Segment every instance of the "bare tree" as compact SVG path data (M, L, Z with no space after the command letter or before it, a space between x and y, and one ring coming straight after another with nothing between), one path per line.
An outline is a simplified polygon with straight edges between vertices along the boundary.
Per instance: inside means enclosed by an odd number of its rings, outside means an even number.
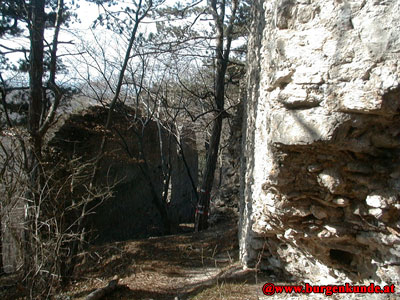
M13 86L11 81L0 75L3 110L6 116L9 138L2 138L0 142L1 146L0 165L3 175L0 184L6 195L2 200L2 208L19 206L24 208L23 234L17 246L23 258L23 279L29 291L30 299L38 292L46 298L54 285L65 275L63 266L69 259L71 242L81 242L78 223L88 213L82 209L94 199L105 199L111 196L107 186L105 191L82 189L79 194L73 194L77 184L83 187L88 186L86 180L91 177L87 174L88 168L93 170L93 164L74 160L62 166L54 162L45 150L46 135L56 119L57 109L68 93L57 81L56 76L60 66L60 61L58 53L60 28L69 20L70 15L63 0L52 1L42 0L29 1L19 0L17 1L5 1L0 4L0 8L7 17L3 18L7 22L1 26L1 37L9 32L25 32L17 26L21 23L27 24L29 44L28 48L12 48L2 44L0 56L4 58L7 54L24 53L26 61L21 68L27 66L29 86L20 85ZM8 114L7 93L20 90L28 92L27 134L24 129L16 126ZM44 32L48 29L53 29L51 42L46 41ZM60 167L70 171L69 175L62 177L58 173ZM11 28L8 20L14 20Z
M213 185L219 146L224 115L225 89L225 79L226 71L228 66L231 47L233 36L233 29L239 0L232 0L231 13L227 27L225 30L226 4L225 0L220 1L214 0L210 0L211 11L216 29L217 33L215 40L216 44L215 46L216 62L214 99L217 110L217 114L213 123L213 127L209 146L207 154L206 168L203 177L198 206L196 211L195 230L198 231L208 228L208 215L209 211L211 190Z
M150 94L146 88L147 73L149 68L147 57L141 50L143 41L137 38L139 25L148 14L164 1L134 1L134 6L126 9L123 16L114 13L106 8L104 14L109 17L109 27L120 33L116 38L120 40L128 38L123 60L116 66L106 54L106 47L94 33L95 46L79 59L88 66L87 74L80 73L81 77L90 93L91 97L103 104L108 110L107 119L105 125L105 131L111 130L117 132L128 155L132 158L137 154L131 152L123 135L119 133L117 129L113 127L113 112L117 105L125 102L128 97L137 110L132 114L131 110L125 112L126 118L125 122L130 125L131 133L138 139L139 157L143 164L138 164L149 186L152 195L151 200L161 216L165 232L170 232L170 220L165 201L158 196L150 175L150 170L144 149L143 141L146 127L153 119L157 108L150 100ZM98 167L107 142L107 138L105 134L102 139L97 159ZM165 178L165 185L168 186L168 168L164 168L167 164L165 159L163 167ZM93 79L90 71L96 71L98 80ZM132 22L131 26L126 26L127 20ZM97 167L92 178L96 178ZM103 84L98 86L99 77ZM163 148L160 153L163 157ZM114 76L117 70L118 75Z
M128 43L125 51L123 60L119 70L117 79L114 83L109 78L98 60L92 53L88 52L91 56L91 60L95 65L95 67L105 81L106 85L100 86L111 92L112 99L107 105L108 111L107 118L104 127L104 134L102 138L98 153L95 157L93 170L89 190L95 189L95 182L101 161L103 156L107 141L107 131L112 130L113 120L113 112L117 104L121 101L122 95L122 90L125 83L126 70L132 58L132 51L137 39L138 31L140 23L146 18L151 10L152 10L165 0L140 0L131 2L132 6L127 6L124 13L134 26L121 26L121 24L126 25L126 19L120 19L120 14L108 9L103 6L104 13L98 17L101 23L105 15L109 27L116 29L120 32L124 32L126 37L128 37ZM71 274L76 261L76 257L80 241L75 240L73 244L71 252L74 261L69 265L73 268L67 273ZM95 87L90 80L90 73L86 78L86 82L92 91L98 96L99 94L104 95L106 91L100 91ZM85 223L85 217L79 219L77 226L79 232L83 231ZM158 205L161 214L166 225L169 225L167 216L162 206ZM82 207L82 216L86 215L89 202ZM100 52L102 52L103 63L107 63L107 59L104 54L104 48L100 47ZM97 98L98 101L107 100L109 99ZM84 60L88 61L84 56Z
M82 207L95 201L98 205L112 196L112 184L92 190L88 193L90 179L93 162L85 162L79 157L70 160L59 156L55 158L48 154L42 156L40 167L41 179L43 183L38 191L34 191L37 196L36 204L29 207L31 214L30 224L24 220L20 213L24 206L21 201L29 187L26 183L28 179L24 170L24 158L18 141L9 136L2 139L0 143L1 148L0 155L1 176L0 183L1 189L4 196L2 200L2 216L10 227L7 235L12 235L12 242L8 245L9 249L7 255L17 256L15 261L19 261L18 256L25 257L24 251L27 247L30 251L31 261L30 269L26 270L25 279L27 283L26 294L33 298L38 295L47 298L56 286L57 288L61 281L65 280L66 272L71 261L70 250L71 243L81 239L81 233L76 230L81 218L87 217L81 214ZM29 230L30 240L26 240L22 234ZM92 205L90 210L85 211L88 215L96 208ZM25 270L26 265L22 265Z

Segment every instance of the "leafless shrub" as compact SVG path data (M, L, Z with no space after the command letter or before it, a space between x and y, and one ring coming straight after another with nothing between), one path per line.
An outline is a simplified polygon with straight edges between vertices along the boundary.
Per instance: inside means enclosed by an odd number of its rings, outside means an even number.
M19 144L18 138L12 137L3 138L0 142L0 170L1 174L0 187L4 196L1 202L2 233L7 237L2 239L8 243L8 250L4 261L8 261L12 264L8 266L9 271L23 271L23 280L27 283L25 291L30 298L48 298L55 288L69 279L76 263L76 254L85 242L85 218L95 210L98 205L112 197L112 190L116 183L110 183L100 187L93 185L92 177L94 165L94 161L84 161L79 157L69 160L54 156L50 153L44 156L39 165L40 188L36 188L29 182L24 163L23 138ZM27 191L35 195L27 198Z

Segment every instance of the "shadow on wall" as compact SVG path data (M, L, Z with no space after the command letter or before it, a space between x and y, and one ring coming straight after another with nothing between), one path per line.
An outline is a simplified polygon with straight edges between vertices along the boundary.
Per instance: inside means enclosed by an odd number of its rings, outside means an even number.
M355 114L340 120L336 119L334 114L325 115L319 107L306 110L277 112L273 117L272 128L278 132L272 134L273 139L274 159L279 169L275 177L269 175L269 183L263 187L265 194L274 201L274 214L264 210L270 226L279 228L280 238L268 237L265 245L254 246L259 250L265 248L263 268L270 271L285 270L291 275L299 278L299 273L293 269L294 261L304 265L315 266L312 276L317 278L317 270L323 265L332 268L333 277L339 278L344 275L355 282L361 279L390 282L396 278L394 274L400 270L396 265L398 252L392 248L398 240L399 233L396 229L400 215L400 211L398 207L399 191L400 140L399 135L400 120L399 113L383 116L368 114ZM392 99L394 95L392 90L388 95L384 95L383 99ZM274 124L279 124L279 131ZM397 100L400 95L397 91Z
M190 130L185 131L183 142L184 155L188 166L188 170L182 160L181 152L177 151L179 146L166 130L161 131L163 147L160 147L159 130L155 121L147 121L144 128L139 116L129 119L127 115L135 115L134 111L127 107L121 107L114 115L112 129L108 134L105 150L96 181L96 185L103 186L112 182L118 182L113 189L113 198L103 203L96 209L96 213L88 219L88 229L92 231L95 243L101 243L161 235L170 229L166 230L158 207L154 201L162 202L162 197L165 192L165 167L161 158L161 149L163 149L163 159L170 164L170 180L167 193L166 201L162 203L168 214L171 227L176 227L180 223L188 223L193 222L196 201L188 174L189 172L197 185L197 154L195 138ZM102 129L108 111L100 107L93 107L84 112L70 117L55 135L50 145L63 157L81 156L88 160L92 159L99 151L102 135Z

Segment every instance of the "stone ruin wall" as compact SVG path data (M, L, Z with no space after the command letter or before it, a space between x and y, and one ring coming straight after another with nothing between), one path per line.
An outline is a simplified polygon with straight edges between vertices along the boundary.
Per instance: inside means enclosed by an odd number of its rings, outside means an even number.
M135 129L129 129L134 126L126 120L123 112L114 111L113 129L109 132L106 145L98 174L97 185L101 186L115 182L119 183L113 188L113 198L99 206L89 222L98 235L94 242L102 243L140 238L163 234L165 230L159 212L151 199L153 196L148 178L150 179L159 200L163 191L163 180L161 154L162 150L166 162L171 164L171 169L167 210L173 230L177 230L177 226L181 223L189 223L193 221L196 200L188 173L182 158L182 153L173 137L169 138L166 130L162 129L163 150L160 146L159 132L156 122L148 121L144 129L138 120ZM100 107L92 107L87 110L71 116L55 134L49 145L61 156L69 158L75 155L82 155L84 160L90 160L98 151L102 137L101 131L108 112ZM195 185L197 184L198 170L198 158L194 133L188 128L182 128L181 133L181 141L186 162ZM139 139L137 134L143 134L143 150L148 166L148 171L140 155ZM123 107L121 111L128 110L129 108Z
M127 146L134 157L129 157L119 136L113 130L108 133L108 141L98 174L96 185L101 186L115 182L119 183L113 189L113 198L100 205L87 221L89 229L93 231L92 241L98 243L118 241L163 234L164 230L160 215L151 199L152 195L149 185L139 165L144 163L139 159L139 151L138 140L122 115L114 112L114 124L124 138ZM94 106L68 116L63 124L54 129L54 133L46 148L55 157L55 161L68 160L81 156L83 161L91 161L98 152L102 137L103 125L107 116L107 110L98 106ZM166 158L171 157L171 175L168 210L170 220L176 231L179 224L193 222L196 200L179 147L173 139L169 141L167 132L163 129L162 134L164 146L163 152ZM1 203L1 243L0 247L2 270L7 273L12 273L21 268L23 261L22 245L25 208L23 198L24 190L16 189L11 201ZM144 130L143 147L148 162L149 174L158 196L161 197L163 182L159 136L159 132L155 122L150 121ZM197 185L198 169L198 157L195 136L190 128L182 128L181 133L181 140L186 162L195 185ZM18 158L22 151L18 146L18 142L11 132L7 135L3 132L0 136L1 143L8 149L12 149ZM4 162L5 154L0 148L0 168ZM16 184L11 176L2 180L11 184ZM5 195L7 189L0 183L0 194ZM17 163L9 167L16 173Z
M400 83L400 1L394 0L335 0L256 0L249 49L248 89L245 116L242 157L241 187L240 254L244 266L253 267L257 264L261 269L275 273L284 273L294 278L329 284L346 281L360 282L399 283L400 279Z

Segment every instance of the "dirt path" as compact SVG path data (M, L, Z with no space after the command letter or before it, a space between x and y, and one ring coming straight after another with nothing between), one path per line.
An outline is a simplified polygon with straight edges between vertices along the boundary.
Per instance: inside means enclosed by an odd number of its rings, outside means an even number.
M91 250L83 255L83 261L76 269L76 282L69 286L64 294L70 296L71 299L84 299L89 293L98 288L103 287L116 275L120 278L120 286L108 299L173 299L177 297L181 299L256 299L261 289L256 292L254 272L248 271L244 272L238 262L237 225L232 223L225 223L204 232L184 234L151 238L135 241L115 243L91 248ZM230 298L220 296L228 293L232 294ZM263 286L261 280L257 287Z

